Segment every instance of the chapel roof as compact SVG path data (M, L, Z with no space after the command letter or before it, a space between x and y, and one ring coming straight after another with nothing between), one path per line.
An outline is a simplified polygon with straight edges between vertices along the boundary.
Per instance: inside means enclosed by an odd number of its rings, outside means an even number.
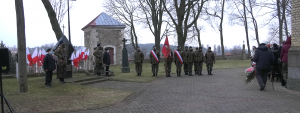
M105 13L103 12L100 14L88 24L84 27L83 26L82 30L89 27L96 27L94 26L103 27L110 27L121 28L125 28L126 26L118 21L114 19Z

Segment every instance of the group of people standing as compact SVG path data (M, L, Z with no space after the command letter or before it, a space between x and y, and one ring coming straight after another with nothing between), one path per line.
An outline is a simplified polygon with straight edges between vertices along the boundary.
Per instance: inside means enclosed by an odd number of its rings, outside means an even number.
M101 70L103 67L104 65L106 69L105 70L105 75L108 76L109 76L109 66L111 62L109 61L111 61L110 58L109 51L106 47L104 51L103 50L103 46L102 48L100 44L101 43L97 44L97 47L93 49L95 50L93 54L94 55L95 65L94 63L95 67L97 76L101 76Z
M258 48L254 47L253 46L253 51L251 56L252 58L251 60L256 63L255 67L256 71L256 77L259 83L260 87L260 91L264 90L267 81L268 75L271 80L271 82L273 82L275 77L277 77L276 81L280 81L282 86L286 87L286 83L288 76L288 70L287 66L288 58L288 51L291 46L291 37L287 37L287 41L283 42L282 46L279 46L275 43L271 45L266 45L265 43L261 43Z
M194 68L195 74L202 75L202 70L203 62L205 62L206 63L208 75L212 75L212 69L213 65L215 62L215 56L213 52L211 51L211 47L208 47L208 52L204 55L202 51L202 47L196 47L196 48L195 52L192 47L188 47L186 46L184 51L181 50L180 46L177 46L176 52L172 52L169 47L170 54L166 56L168 57L164 57L164 64L166 77L171 77L170 72L171 74L171 67L173 60L176 66L176 71L177 77L181 77L182 66L183 64L184 70L183 68L185 76L186 75L193 76L192 71L193 66L194 64ZM149 55L152 70L153 76L157 76L159 68L160 58L160 51L155 48L157 47L153 46L153 48ZM134 56L134 60L136 68L137 76L141 76L142 70L142 64L144 59L144 55L141 51L139 47L137 47L137 50Z

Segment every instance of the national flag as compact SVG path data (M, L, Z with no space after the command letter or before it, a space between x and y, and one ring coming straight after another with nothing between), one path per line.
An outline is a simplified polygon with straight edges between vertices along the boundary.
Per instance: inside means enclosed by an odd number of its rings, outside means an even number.
M74 51L71 56L70 60L72 60L71 64L74 65L73 61L75 58L75 56Z
M35 64L36 64L36 61L37 63L39 59L38 58L38 49L36 47L32 55L32 63Z
M162 52L165 58L167 58L170 54L170 48L168 40L168 39L167 35L165 41L162 51Z
M42 66L41 59L41 49L39 49L38 54L38 59L37 64L38 62L38 67Z
M75 56L75 59L73 61L74 64L77 68L80 61L80 51L78 49Z
M86 53L85 51L84 60L88 60L87 59L89 55L89 48Z
M42 47L41 49L41 53L40 60L43 65L44 56L45 57L47 53L46 52Z
M80 56L81 54L80 60L83 59L84 59L85 52L86 48L84 47L82 47L81 50Z
M27 64L30 64L28 65L33 66L32 62L32 58L30 53L27 47L26 50L26 60Z

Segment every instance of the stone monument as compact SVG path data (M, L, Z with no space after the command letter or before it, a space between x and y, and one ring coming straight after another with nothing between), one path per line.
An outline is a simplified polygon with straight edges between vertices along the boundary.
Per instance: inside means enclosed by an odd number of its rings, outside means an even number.
M125 38L122 40L123 44L122 57L122 66L121 70L122 68L122 73L129 73L130 71L128 59L128 54L125 44L126 40L127 41Z

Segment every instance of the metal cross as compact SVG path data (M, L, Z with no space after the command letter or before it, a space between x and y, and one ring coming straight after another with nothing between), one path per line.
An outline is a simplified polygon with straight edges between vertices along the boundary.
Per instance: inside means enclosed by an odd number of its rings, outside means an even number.
M64 23L62 27L63 27L63 35L64 33L64 27L65 29Z

